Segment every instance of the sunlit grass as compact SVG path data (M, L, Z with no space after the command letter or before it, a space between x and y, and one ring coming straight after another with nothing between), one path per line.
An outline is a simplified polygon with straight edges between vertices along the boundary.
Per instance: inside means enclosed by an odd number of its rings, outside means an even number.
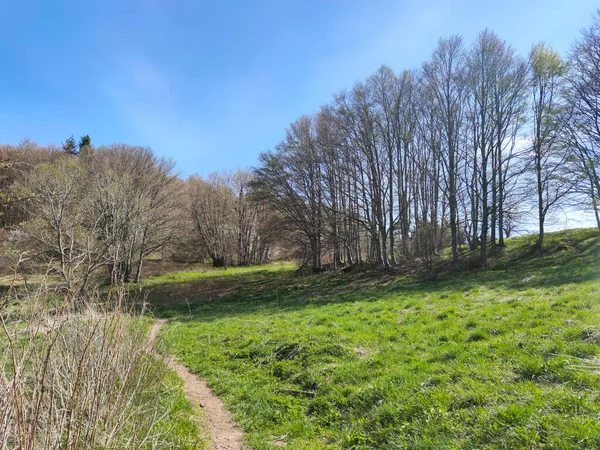
M156 312L172 318L165 337L178 358L193 371L202 375L225 401L243 427L253 448L266 449L285 443L293 449L352 448L565 448L600 448L600 376L595 370L581 370L582 361L593 361L600 356L600 241L595 230L574 230L548 235L545 251L533 251L534 237L512 239L488 271L468 272L426 283L392 274L348 273L296 275L290 266L277 270L251 269L229 270L217 280L208 280L206 274L186 275L164 283L179 283L155 289L149 298L161 306ZM185 306L168 301L167 288L183 291L189 298ZM208 283L212 297L193 297Z
M212 278L233 277L246 274L268 273L293 270L297 268L297 264L290 262L278 262L260 266L220 268L215 268L208 266L202 267L202 270L195 271L171 273L150 277L142 281L139 285L142 287L168 284L172 283L176 284L199 281L208 278Z

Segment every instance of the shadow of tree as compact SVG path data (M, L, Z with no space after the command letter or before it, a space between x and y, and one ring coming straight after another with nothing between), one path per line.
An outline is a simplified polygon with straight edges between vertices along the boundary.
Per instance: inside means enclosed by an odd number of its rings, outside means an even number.
M158 317L175 317L179 320L211 321L227 316L239 316L259 312L268 314L284 310L300 309L310 305L321 305L344 302L369 302L385 296L407 294L429 296L466 292L482 287L517 293L527 289L552 288L571 283L582 283L600 279L600 241L597 230L587 230L572 230L549 234L546 245L542 250L534 248L535 237L520 238L508 243L507 247L499 251L488 270L473 270L446 274L433 281L424 281L417 275L408 275L388 270L384 271L368 268L364 270L327 272L319 274L304 274L290 270L274 272L258 269L252 272L231 275L227 273L193 282L173 283L152 286L144 292Z

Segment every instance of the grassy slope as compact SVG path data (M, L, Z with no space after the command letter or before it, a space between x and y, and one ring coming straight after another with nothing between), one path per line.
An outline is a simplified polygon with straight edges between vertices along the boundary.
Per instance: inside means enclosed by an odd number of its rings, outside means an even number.
M166 337L185 365L208 379L213 389L223 398L247 433L251 447L264 450L285 442L292 449L329 448L600 448L600 375L578 368L584 360L600 356L600 240L592 229L549 234L545 253L530 252L532 237L509 240L504 254L488 272L472 272L427 283L388 274L375 277L360 273L296 276L289 266L213 273L179 276L153 278L150 299L158 305L158 313L173 318ZM315 392L314 398L294 391ZM173 298L187 298L185 302L173 302Z

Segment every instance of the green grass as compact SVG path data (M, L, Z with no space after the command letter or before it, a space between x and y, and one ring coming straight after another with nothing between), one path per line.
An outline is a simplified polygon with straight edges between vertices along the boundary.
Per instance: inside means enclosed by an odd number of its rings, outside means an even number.
M230 278L242 275L261 273L270 273L284 271L288 271L296 268L295 264L288 262L280 262L262 266L238 267L234 267L226 269L216 269L206 265L201 271L183 272L172 273L155 276L145 280L140 284L144 287L195 282L213 278Z
M171 370L166 367L165 361L146 354L150 366L143 377L137 378L137 374L132 374L129 379L120 379L133 387L123 393L133 405L121 419L124 424L123 428L127 433L134 422L139 419L137 407L146 409L141 412L157 419L137 424L137 436L152 436L163 444L162 448L171 448L181 450L201 450L209 448L209 439L204 427L202 411L186 398L183 387L183 381ZM71 393L64 378L54 378L58 372L53 372L53 364L57 364L55 354L50 353L57 346L49 347L49 340L42 331L31 335L27 334L24 321L10 321L6 326L14 345L17 361L24 361L20 367L31 384L26 391L28 395L21 400L23 407L31 412L37 406L33 403L34 393L41 386L33 384L34 375L29 373L36 369L39 376L38 383L42 383L41 373L53 377L50 389L46 383L46 392L52 398L54 390L63 389ZM14 374L9 344L6 333L0 328L0 378L11 380ZM136 327L148 331L152 321L146 317L140 317L141 321L130 322L123 330L131 329L132 333L136 333ZM129 444L138 445L140 449L155 449L153 440L142 442L141 439ZM68 325L61 327L60 338L68 342L73 338ZM50 359L50 368L42 373L41 364L43 356ZM91 422L99 433L110 432L110 428L102 430L103 422ZM86 400L96 401L95 393L90 391ZM138 382L144 386L134 393L134 383ZM48 413L48 407L41 407L41 417ZM81 353L73 352L70 357L81 358ZM98 355L92 350L87 357L93 357ZM61 417L62 410L56 410L57 417ZM3 405L0 401L0 412L4 413ZM114 353L114 349L107 345L108 351ZM57 425L53 430L62 429ZM91 333L92 327L86 330ZM99 376L106 377L101 372ZM66 364L62 360L59 364ZM118 435L116 441L120 443Z
M161 420L155 424L154 432L162 436L164 440L170 444L170 448L175 448L181 450L200 450L209 448L209 438L202 429L203 425L201 421L202 414L185 396L183 389L183 382L174 372L169 370L164 381L164 389L159 392L147 392L155 398L157 410L161 412Z
M600 356L600 240L595 230L573 230L548 235L543 252L533 250L534 237L511 239L488 271L472 271L427 282L388 273L361 271L304 276L295 273L291 265L164 277L150 280L150 300L157 305L156 313L171 318L165 338L182 363L208 380L215 392L221 395L246 433L249 445L257 449L275 448L285 442L290 449L350 448L355 449L421 449L474 448L483 449L600 448L600 374L577 367Z

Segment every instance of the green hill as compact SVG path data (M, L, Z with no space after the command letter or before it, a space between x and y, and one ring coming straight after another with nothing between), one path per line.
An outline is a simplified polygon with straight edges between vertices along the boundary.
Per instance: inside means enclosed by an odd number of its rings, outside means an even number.
M534 237L511 239L486 271L471 271L438 277L433 283L392 273L374 275L365 270L314 275L297 274L292 265L160 276L148 281L150 301L157 305L157 314L172 318L164 339L181 362L209 381L216 393L222 396L247 435L250 446L259 450L284 446L291 449L494 448L600 448L600 240L596 230L573 230L548 234L545 250L533 249Z

